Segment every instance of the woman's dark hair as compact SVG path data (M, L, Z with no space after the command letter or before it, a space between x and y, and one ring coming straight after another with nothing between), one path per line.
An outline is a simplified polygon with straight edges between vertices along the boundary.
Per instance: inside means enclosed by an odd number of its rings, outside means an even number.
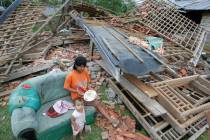
M76 70L76 66L82 66L86 67L86 65L87 61L85 57L81 56L78 56L75 60L74 64L73 69Z

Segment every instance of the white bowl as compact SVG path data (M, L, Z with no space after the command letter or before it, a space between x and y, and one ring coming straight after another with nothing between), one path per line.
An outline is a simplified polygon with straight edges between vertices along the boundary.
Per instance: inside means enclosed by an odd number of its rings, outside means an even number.
M95 100L97 96L97 94L95 90L89 90L85 92L84 96L84 100L89 102Z

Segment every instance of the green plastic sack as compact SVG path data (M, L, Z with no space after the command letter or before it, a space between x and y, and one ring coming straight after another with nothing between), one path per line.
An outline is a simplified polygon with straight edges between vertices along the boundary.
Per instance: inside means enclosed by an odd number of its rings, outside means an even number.
M35 88L32 87L30 83L23 83L20 85L14 90L10 96L9 101L9 111L11 114L13 110L17 108L25 107L29 107L35 110L36 111L40 108L41 104L40 98Z
M155 50L161 47L163 43L163 38L148 36L150 37L145 37L145 40L148 41L149 45L151 49L151 50Z

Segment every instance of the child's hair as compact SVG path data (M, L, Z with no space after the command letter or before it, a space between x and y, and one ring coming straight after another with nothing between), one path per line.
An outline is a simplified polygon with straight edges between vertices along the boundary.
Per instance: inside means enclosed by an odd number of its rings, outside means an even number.
M78 99L78 100L75 101L75 106L84 106L84 105L83 101L82 101Z
M76 66L82 66L86 67L87 62L86 58L82 56L78 56L75 60L74 64L73 69L76 70Z

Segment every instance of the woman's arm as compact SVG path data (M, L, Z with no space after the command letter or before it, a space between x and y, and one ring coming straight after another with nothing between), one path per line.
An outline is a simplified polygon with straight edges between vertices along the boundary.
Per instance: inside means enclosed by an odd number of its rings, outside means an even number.
M69 90L71 92L78 93L78 95L83 96L84 94L80 91L69 87L67 90Z
M70 87L66 89L71 92L78 93L78 91L76 89L72 88L71 89Z

